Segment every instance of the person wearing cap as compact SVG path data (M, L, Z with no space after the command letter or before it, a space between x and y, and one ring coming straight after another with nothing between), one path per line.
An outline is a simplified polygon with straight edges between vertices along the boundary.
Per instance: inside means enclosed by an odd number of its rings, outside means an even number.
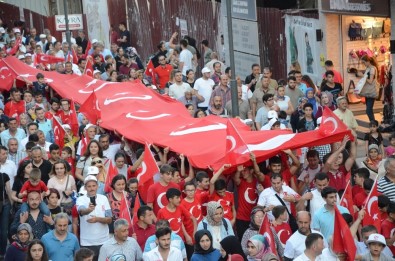
M93 77L94 79L101 80L101 73L102 75L101 71L97 70L94 70L93 73Z
M382 155L379 148L377 144L370 144L368 147L368 153L366 158L363 162L363 165L366 167L376 176L378 172L378 169L382 160Z
M97 178L93 175L88 175L84 180L84 186L87 192L88 193L77 198L77 210L80 215L80 243L81 247L85 247L90 249L95 252L94 260L98 260L99 252L101 247L109 238L109 229L108 225L112 222L112 214L109 202L106 196L97 194L98 184Z
M138 261L142 260L142 251L136 240L132 237L128 237L129 225L128 221L122 218L118 219L114 222L114 236L110 239L104 243L100 250L99 261L114 260L118 261L125 260L133 260Z
M198 109L200 109L206 112L209 106L209 103L213 89L214 85L215 85L214 81L210 78L211 71L208 67L204 67L201 71L202 73L202 77L196 80L194 85L194 89L204 98L204 101L198 103Z
M336 101L338 108L332 112L354 133L356 132L356 128L358 127L358 124L354 116L353 112L349 109L348 108L348 104L347 99L345 96L341 96L336 99Z
M40 40L38 42L37 40L37 44L39 47L40 45L43 51L46 50L47 44L48 44L47 39L45 34L40 34L39 36Z
M20 54L19 56L18 54L18 60L22 60L20 61L25 62L25 55L24 54Z
M355 260L368 261L390 261L395 260L391 257L389 257L382 253L384 248L386 247L386 241L383 235L375 233L371 234L370 234L368 239L367 242L369 248L369 252L361 256L357 256Z
M157 77L159 81L159 91L162 95L165 91L166 83L169 82L170 78L170 75L173 69L173 66L167 63L165 55L159 55L158 59L159 63L159 65L154 69L155 77Z

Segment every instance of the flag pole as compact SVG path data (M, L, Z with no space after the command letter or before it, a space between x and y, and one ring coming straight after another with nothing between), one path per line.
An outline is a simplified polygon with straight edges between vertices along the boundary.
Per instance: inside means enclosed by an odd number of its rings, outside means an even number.
M228 118L228 120L231 124L232 126L235 130L237 134L240 138L241 140L247 148L247 149L249 152L250 154L251 152L251 151L248 146L246 142L244 141L243 137L242 137L237 129L231 120L231 119Z
M125 201L125 206L126 204L128 214L131 221L131 224L130 224L132 228L133 232L134 233L135 233L133 225L133 221L131 216L129 207L130 207L127 203L126 197L125 195L125 191L123 191L123 197Z
M350 179L347 183L347 184L344 190L344 194L343 192L341 199L340 197L340 202L338 203L341 203L344 197L345 193L346 192L348 187L349 187L350 183Z

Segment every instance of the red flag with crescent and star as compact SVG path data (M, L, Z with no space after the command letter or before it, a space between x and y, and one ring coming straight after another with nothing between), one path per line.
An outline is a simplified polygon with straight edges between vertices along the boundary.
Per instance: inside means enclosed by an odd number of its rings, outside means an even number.
M129 224L129 226L132 226L132 220L130 211L130 207L128 206L128 202L126 198L125 192L123 192L123 196L120 203L119 210L119 218L126 219Z
M84 114L84 115L92 124L96 124L99 118L100 119L101 118L100 113L100 109L98 103L98 99L97 101L96 95L94 91L93 90L90 96L89 94L89 96L81 106L79 110L80 112Z
M86 60L89 54L90 49L91 51L92 45L92 44L90 40L88 40L86 49L85 50L85 58Z
M84 74L88 75L89 76L93 77L93 64L92 59L87 59L85 70L84 69Z
M22 38L20 37L18 38L17 38L14 45L7 53L7 55L13 56L12 55L16 54L19 49L20 45L21 47L22 42Z
M9 91L13 85L16 77L12 70L8 67L4 61L0 59L0 90L4 90Z
M116 168L112 163L112 160L108 160L107 173L105 180L105 186L104 191L107 193L111 193L112 191L111 184L113 179L118 173L117 169Z
M334 209L335 213L334 222L333 245L333 252L338 253L342 253L346 254L346 261L354 261L356 253L356 246L352 235L349 227L345 220L340 212L336 206Z
M147 65L146 69L144 74L152 78L152 84L156 85L156 80L154 70L155 68L151 59L150 59L148 64Z
M278 255L275 243L275 241L272 229L271 230L271 225L267 214L265 214L265 215L260 228L259 233L260 234L266 237L266 238L269 243L269 245L273 254Z
M364 209L366 210L366 213L363 220L362 219L362 224L363 226L368 225L372 225L372 224L376 227L378 231L381 231L381 216L380 211L378 205L378 195L379 195L377 187L377 177L374 183L373 187L365 201Z
M348 180L345 190L340 201L340 205L348 209L351 215L354 215L354 205L352 193L350 178L351 174L349 172L346 176L346 180Z
M37 59L37 63L40 64L48 64L61 63L65 62L65 59L63 58L58 57L51 55L37 53L36 55Z
M153 178L155 174L159 172L159 169L150 149L150 145L146 143L145 145L144 154L144 158L142 162L140 167L136 170L133 176L137 178L139 182L138 190L143 201L147 203L147 197L148 189L154 182Z
M66 133L64 129L58 120L57 117L53 117L52 124L53 122L53 128L55 143L60 146L61 151L64 146L64 139L66 135Z

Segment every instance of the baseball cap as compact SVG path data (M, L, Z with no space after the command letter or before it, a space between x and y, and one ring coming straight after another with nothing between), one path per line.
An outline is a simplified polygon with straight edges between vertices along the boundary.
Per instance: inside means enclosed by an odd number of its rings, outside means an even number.
M70 129L71 131L71 128L69 124L64 124L62 125L63 129Z
M91 42L91 44L94 44L98 42L98 40L97 39L93 39Z
M88 169L87 175L97 175L99 173L99 169L95 166L89 166Z
M367 241L367 244L372 243L380 243L384 246L386 246L386 242L384 236L380 234L374 233L370 235L369 236L369 237Z
M46 38L46 35L44 34L40 34L40 38Z
M90 123L86 125L84 129L85 131L89 129L91 127L95 127L96 129L96 125Z
M5 33L5 29L2 27L0 27L0 33Z
M25 59L25 55L21 54L23 55L18 55L18 59L20 60L21 59Z
M13 29L14 33L20 33L20 29L19 28L15 28Z
M31 57L33 56L29 53L27 53L26 55L25 53L25 58L27 57Z
M97 70L94 70L93 75L97 73L100 73L101 75L101 71Z
M88 175L85 179L84 181L84 185L85 185L90 181L95 181L97 183L98 182L96 177L92 175Z
M373 149L377 150L378 152L379 150L379 148L377 144L370 144L368 147L368 151L372 150Z
M273 110L269 110L271 111L268 111L267 117L270 119L271 118L278 118L277 112Z
M208 73L212 71L208 68L206 67L204 67L201 72L204 73Z

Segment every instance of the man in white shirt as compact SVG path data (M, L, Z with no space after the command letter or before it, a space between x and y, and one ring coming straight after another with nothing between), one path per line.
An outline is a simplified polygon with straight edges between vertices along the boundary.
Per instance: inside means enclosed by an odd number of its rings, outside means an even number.
M290 237L286 243L284 251L284 260L289 261L294 259L302 254L306 248L305 241L308 235L312 233L317 233L323 236L320 232L310 229L311 221L311 216L309 212L305 211L299 211L296 217L298 226L298 230ZM327 245L324 240L324 245Z
M121 144L110 144L110 138L109 134L101 134L99 138L99 143L101 146L103 150L103 155L107 158L111 160L112 160L113 164L115 164L115 155L120 149L121 151Z
M305 243L306 248L303 254L302 254L295 259L293 260L298 261L316 261L321 260L320 256L324 248L324 243L323 236L317 233L312 233L307 236Z
M275 206L283 205L280 199L284 202L285 206L288 208L288 212L291 212L291 202L295 203L301 199L300 195L293 190L293 189L286 185L284 185L282 175L278 173L272 173L270 179L272 186L264 190L259 196L258 202L257 204L264 207L264 211L268 213L270 220L275 220L271 212Z
M201 72L202 72L202 77L196 80L194 85L194 89L202 96L204 97L204 101L198 104L198 108L203 110L204 111L208 110L210 100L214 85L215 85L214 81L210 78L210 74L211 72L209 68L205 67L204 67Z
M98 259L100 248L110 237L108 224L112 223L112 214L109 202L106 196L97 194L98 184L96 177L92 175L88 175L84 180L84 184L87 194L79 197L78 198L76 203L78 212L80 216L80 242L81 246L91 249L95 253L94 260Z
M181 50L179 60L179 69L182 73L186 80L186 74L187 70L192 69L193 69L193 65L192 58L193 60L193 55L187 48L188 44L187 40L184 39L180 41Z
M303 199L299 201L295 208L298 210L309 210L314 220L314 215L326 202L323 198L321 194L322 190L325 188L329 186L329 178L327 174L325 173L317 173L314 179L314 184L315 188L310 191L305 193ZM340 200L338 196L338 201L336 202L340 202ZM307 209L308 204L309 208Z
M146 261L171 260L172 261L183 261L183 258L180 250L176 248L171 246L171 239L170 241L171 229L167 227L166 228L162 228L156 231L155 235L156 235L158 246L152 250L143 254L143 260Z
M183 79L183 73L180 72L182 71L177 71L175 74L175 78L174 76L175 83L169 86L169 96L177 100L184 96L186 91L191 91L191 88L189 84L184 82L183 83L182 77Z

